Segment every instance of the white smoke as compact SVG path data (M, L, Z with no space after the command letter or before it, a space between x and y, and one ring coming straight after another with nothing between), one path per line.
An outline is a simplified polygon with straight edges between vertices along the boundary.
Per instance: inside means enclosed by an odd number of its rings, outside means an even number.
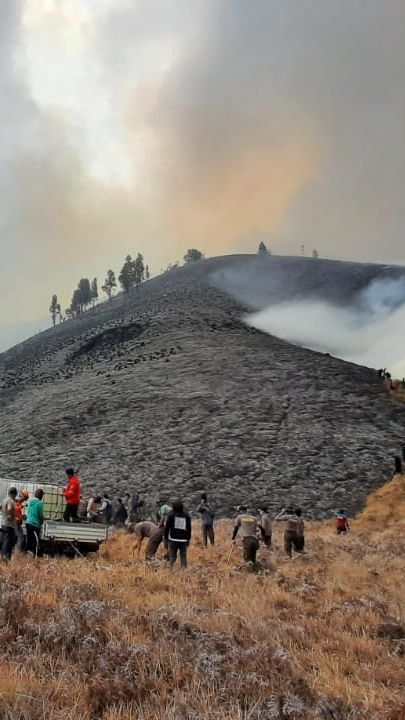
M323 352L328 352L347 361L375 368L386 367L397 377L405 377L405 334L402 330L405 326L405 278L396 279L379 280L371 284L359 294L356 304L346 307L341 307L314 300L276 304L249 316L246 320L251 326L301 346Z

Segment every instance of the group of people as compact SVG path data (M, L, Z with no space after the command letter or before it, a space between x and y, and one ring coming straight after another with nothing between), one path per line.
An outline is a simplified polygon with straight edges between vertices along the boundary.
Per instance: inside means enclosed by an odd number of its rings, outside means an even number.
M134 550L139 558L142 544L146 539L145 560L151 560L155 556L160 545L164 544L166 560L173 566L179 556L181 567L187 567L187 551L192 537L192 520L181 499L171 503L157 499L154 521L140 519L144 504L138 494L126 494L124 499L117 499L115 507L109 496L93 496L86 503L81 493L81 485L77 473L70 467L66 472L67 482L63 493L66 503L63 515L64 522L102 522L120 527L125 527L134 534L135 540ZM1 556L6 559L10 558L15 547L35 555L38 551L40 531L44 520L43 489L37 489L31 499L26 489L18 495L17 489L12 487L1 506L3 518ZM243 558L246 563L254 568L261 541L269 551L272 546L272 520L266 506L262 506L256 514L241 504L238 508L231 539L231 554L238 535L242 537ZM288 507L275 516L274 522L285 522L284 547L287 556L291 558L293 552L303 553L305 545L305 531L301 508ZM204 547L215 544L215 513L210 504L206 493L202 493L196 511L200 518L202 543ZM336 515L337 534L346 533L350 528L345 514L342 509Z
M17 545L21 552L25 551L33 555L37 554L38 550L40 529L44 520L44 514L43 499L44 491L38 488L31 499L29 496L28 491L24 490L19 494L15 487L11 487L6 498L4 500L1 505L3 520L2 527L1 558L8 561Z
M140 512L144 504L137 493L132 494L126 493L123 499L118 497L114 502L108 494L91 496L87 501L82 495L80 479L73 469L66 469L67 483L63 493L66 503L63 518L65 522L81 522L85 521L102 523L119 527L132 526L140 519Z
M145 560L151 560L155 555L161 543L165 546L165 558L171 565L175 564L178 554L182 568L187 566L187 549L190 543L192 531L191 515L184 509L183 502L179 501L170 504L157 502L156 522L144 521L135 524L133 531L135 538L134 550L139 558L142 544L146 538ZM245 562L253 567L256 565L256 558L261 542L270 551L272 544L272 520L266 506L261 507L257 516L244 505L237 507L238 512L231 537L233 550L239 532L242 538L243 556ZM276 515L275 521L285 521L284 545L287 555L291 558L293 549L297 552L303 552L305 543L301 508L289 508ZM204 547L215 544L214 518L215 514L208 501L207 495L203 492L197 510L201 523L201 539Z

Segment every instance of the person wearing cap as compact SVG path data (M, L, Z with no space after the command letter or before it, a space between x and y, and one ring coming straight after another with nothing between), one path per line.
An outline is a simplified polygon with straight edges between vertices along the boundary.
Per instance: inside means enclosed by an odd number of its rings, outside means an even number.
M257 537L258 533L258 526L256 518L252 514L247 511L247 507L243 505L238 507L238 514L236 518L232 536L232 542L236 544L236 538L240 530L242 536L243 558L245 562L254 567L256 564L256 557L259 546L259 542Z
M259 527L264 545L269 549L271 548L272 536L272 524L271 519L266 506L262 506L259 510L260 520Z
M3 559L10 560L17 540L16 502L17 494L17 489L14 487L10 487L7 498L2 502L2 511L3 523L2 527L3 531L3 537L1 549L1 555Z
M63 517L65 522L79 522L78 511L81 493L80 481L72 468L66 469L67 480L67 484L63 494L66 501L66 506Z

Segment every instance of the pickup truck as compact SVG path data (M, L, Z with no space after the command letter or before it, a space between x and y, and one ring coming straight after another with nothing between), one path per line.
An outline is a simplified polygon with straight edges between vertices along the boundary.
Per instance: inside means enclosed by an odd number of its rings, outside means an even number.
M65 501L63 495L63 487L47 483L20 482L9 479L0 478L0 505L6 499L10 488L15 487L19 493L24 490L28 491L30 498L34 496L36 489L42 488L44 492L43 502L44 506L44 523L40 532L39 552L48 555L66 554L71 555L85 555L91 552L97 552L101 543L105 542L107 538L107 526L102 524L85 522L73 523L67 523L63 521L63 514L65 506ZM2 512L0 509L0 528L3 524Z

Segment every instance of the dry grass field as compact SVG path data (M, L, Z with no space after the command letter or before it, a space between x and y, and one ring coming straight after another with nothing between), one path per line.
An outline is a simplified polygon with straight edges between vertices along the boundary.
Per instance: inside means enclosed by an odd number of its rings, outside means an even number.
M405 477L398 477L370 497L367 508L352 524L352 533L346 537L336 537L333 522L308 524L306 554L287 561L282 550L282 527L274 531L275 552L260 551L262 569L255 575L242 570L239 547L227 566L230 523L218 523L218 545L204 552L196 525L188 571L171 570L161 561L149 566L132 560L132 537L119 533L111 536L97 558L72 560L32 560L18 555L0 569L0 720L201 720L209 717L224 720L400 720L405 717L404 552Z

